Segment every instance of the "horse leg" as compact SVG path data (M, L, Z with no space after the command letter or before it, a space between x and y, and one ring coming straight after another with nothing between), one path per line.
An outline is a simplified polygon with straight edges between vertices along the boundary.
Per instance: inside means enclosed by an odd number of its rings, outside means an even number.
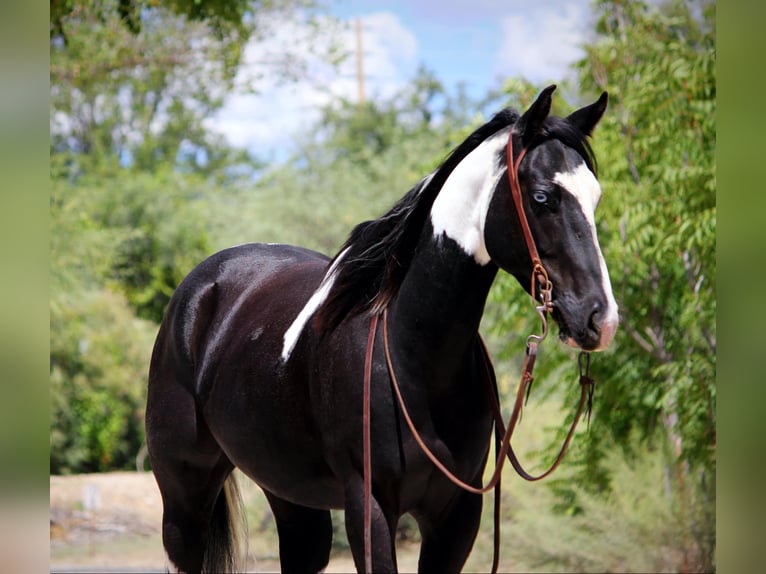
M220 572L235 568L237 556L235 522L241 503L231 471L233 466L223 453L205 425L193 399L181 386L163 379L151 386L147 403L147 442L152 468L163 500L162 539L169 560L178 572L193 573L205 571Z
M267 499L275 517L279 539L279 554L282 573L316 573L321 571L328 565L332 540L332 524L329 510L321 510L298 505L280 498L269 492L264 490Z
M398 516L393 513L386 513L373 494L371 501L372 545L372 568L374 572L397 572L397 566L394 540ZM357 477L345 488L345 526L356 568L358 572L365 572L364 517L364 485L362 477Z
M416 517L421 533L422 540L418 566L418 573L455 573L460 572L471 551L479 528L482 508L482 496L460 490L447 507L433 514L419 513Z

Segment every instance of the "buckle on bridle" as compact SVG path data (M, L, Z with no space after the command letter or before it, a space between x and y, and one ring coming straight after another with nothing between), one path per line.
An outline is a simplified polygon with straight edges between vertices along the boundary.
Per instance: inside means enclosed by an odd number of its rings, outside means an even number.
M536 261L533 267L531 283L531 293L534 298L539 286L539 296L541 304L536 306L535 308L541 320L542 328L542 333L538 335L532 334L527 337L527 348L529 349L531 342L540 343L548 336L548 326L547 313L552 311L553 307L552 300L552 284L548 277L547 273L541 262Z
M551 312L553 308L552 299L552 291L553 287L546 270L539 260L534 262L532 274L532 290L531 292L534 298L535 294L539 288L539 298L546 312Z

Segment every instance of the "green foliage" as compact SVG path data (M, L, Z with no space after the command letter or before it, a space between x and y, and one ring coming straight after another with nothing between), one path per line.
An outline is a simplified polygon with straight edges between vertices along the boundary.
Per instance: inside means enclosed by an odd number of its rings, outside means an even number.
M106 162L129 161L142 169L153 169L159 165L175 163L184 146L191 146L208 151L216 147L217 140L202 128L202 120L220 105L225 91L230 90L247 34L232 34L217 41L209 40L205 24L186 22L157 3L148 3L141 12L141 30L136 34L125 26L116 3L85 0L72 3L72 10L60 16L51 44L51 131L53 152L71 152L89 166L98 166Z
M94 471L133 467L135 455L143 440L143 409L149 355L156 327L171 292L190 267L206 254L205 236L191 191L170 177L154 181L148 175L128 177L126 172L112 180L84 178L74 185L54 178L51 199L51 472ZM180 217L176 225L165 225L165 221ZM146 316L155 322L147 322L136 316Z
M236 210L211 212L210 205L227 206L237 199L241 181L261 166L244 152L229 148L220 136L205 128L204 121L222 104L224 96L234 90L245 41L268 33L271 17L301 12L301 17L313 17L314 2L301 0L263 1L64 0L51 3L50 47L51 215L51 472L71 472L130 468L143 439L142 415L151 342L171 294L188 271L212 251L210 233L226 225L219 216L236 214ZM285 53L272 63L284 78L300 71L300 61ZM236 89L250 89L247 80L237 81Z
M90 288L103 285L124 294L139 316L159 323L171 294L188 271L210 252L207 235L207 216L203 201L204 185L195 178L168 172L152 175L118 169L112 176L84 177L75 183L54 180L51 199L52 244L51 248L54 289L66 290L82 281Z
M596 4L598 37L586 48L586 56L578 65L580 84L590 103L603 89L609 92L609 107L593 138L604 195L597 215L599 235L620 309L621 325L611 349L593 358L593 374L598 383L590 433L574 446L568 461L577 469L576 482L589 485L587 494L567 479L554 479L551 483L558 510L584 516L598 512L588 505L599 497L618 495L616 469L609 467L616 448L629 458L639 452L634 436L648 443L668 445L670 462L677 458L679 470L670 477L699 502L696 526L687 511L684 531L693 533L703 567L712 569L715 537L716 349L716 275L715 124L716 113L714 12L711 4L670 2L654 8L642 3L604 0ZM514 341L539 329L529 299L510 277L500 277L494 286L485 319L491 337ZM572 351L550 343L538 365L537 376L545 396L568 394L574 378L568 374L577 359ZM509 346L506 357L517 372L523 345ZM565 431L565 423L548 448L557 448ZM585 562L568 564L571 570L594 567ZM574 544L561 554L576 556ZM667 566L645 564L649 570ZM602 568L624 568L614 564Z
M550 512L557 502L553 491L531 484L524 484L510 490L504 497L504 512L503 519L506 535L514 544L504 550L503 558L513 562L515 571L574 572L711 572L710 549L700 545L694 527L708 519L703 515L710 505L688 489L680 488L673 469L675 456L633 437L628 441L635 456L626 456L620 445L612 443L602 463L612 480L612 488L606 493L595 492L573 474L562 478L570 483L581 507L578 513ZM567 473L563 467L559 474Z
M156 176L141 174L117 185L97 206L94 218L100 226L125 230L125 240L114 248L113 278L127 297L128 302L136 309L138 316L159 323L172 293L189 270L210 253L204 202L204 184L191 177L182 178L174 174L160 174Z
M681 437L682 458L711 472L715 459L715 240L716 218L715 191L715 48L712 22L694 20L686 3L671 4L662 11L651 11L637 2L623 6L606 2L601 4L603 37L589 48L581 67L585 87L610 90L610 111L600 127L595 141L604 192L601 234L621 312L621 331L609 361L599 361L606 384L601 424L622 436L638 426L648 432L661 427L672 437Z
M682 459L711 471L714 463L715 429L715 180L714 171L715 115L714 38L711 20L696 21L687 4L676 3L654 10L641 3L603 2L597 4L599 37L586 49L587 56L578 66L584 91L594 94L606 89L610 94L609 110L596 131L594 142L604 194L598 215L599 234L621 310L621 327L611 350L594 358L595 376L602 383L597 391L592 435L624 444L635 429L647 438L661 430L672 437L682 437ZM489 310L497 314L495 332L531 332L537 328L528 297L508 278L501 278L493 289ZM544 351L551 370L575 357L571 351L549 347ZM587 472L607 477L595 469L606 448L593 439ZM609 486L606 477L598 486ZM502 317L496 306L503 304Z
M245 153L228 148L220 135L204 127L204 121L220 108L226 95L234 91L253 91L253 77L237 76L247 41L268 36L276 16L299 15L312 26L313 37L332 32L329 21L324 29L315 25L315 4L309 0L258 1L184 0L70 0L58 2L51 1L51 145L53 154L69 153L76 169L89 170L120 163L146 172L174 165L189 171L219 176L228 166L243 164L253 170L259 165ZM304 58L289 51L261 65L280 78L292 78L306 71ZM338 59L337 46L331 45L325 57Z
M114 173L83 176L72 182L56 177L58 161L53 161L54 177L51 192L51 473L95 471L134 467L134 459L143 441L143 413L149 357L158 322L174 289L188 271L208 253L202 183L189 176L166 172L153 176L117 168Z
M322 150L314 149L312 155L322 153L322 161L335 161L346 157L353 163L372 170L369 179L373 179L375 167L380 161L379 156L392 148L414 138L421 146L428 136L438 139L434 116L454 115L454 105L441 84L428 69L421 67L408 85L388 99L368 101L361 104L343 99L331 103L325 107L317 129L313 136L316 141L321 142ZM437 100L445 100L440 110L436 108Z
M84 293L74 301L57 298L51 301L51 402L50 473L91 472L134 467L134 460L143 440L143 415L148 358L155 330L154 325L136 318L123 298L107 290L94 293Z
M226 225L214 230L217 248L244 241L263 241L299 244L330 254L335 253L354 226L361 221L379 216L425 175L435 168L455 144L459 143L451 129L438 123L434 116L452 112L453 101L445 94L440 94L445 107L423 111L421 106L433 101L434 84L427 80L431 75L422 70L408 88L388 99L360 106L342 100L326 110L315 130L308 135L299 154L288 163L270 170L259 180L255 189L243 188L221 196L216 208ZM470 121L463 117L461 126Z

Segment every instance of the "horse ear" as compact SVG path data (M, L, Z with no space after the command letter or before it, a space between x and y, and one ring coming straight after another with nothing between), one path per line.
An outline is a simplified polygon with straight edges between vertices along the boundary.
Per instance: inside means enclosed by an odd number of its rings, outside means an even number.
M556 84L545 87L530 108L519 118L517 125L518 133L521 135L522 141L526 146L540 131L544 121L549 115L552 101L552 94L556 88Z
M569 122L573 123L581 132L587 136L591 135L594 128L598 124L606 109L608 100L608 95L605 90L596 102L575 111L566 118Z

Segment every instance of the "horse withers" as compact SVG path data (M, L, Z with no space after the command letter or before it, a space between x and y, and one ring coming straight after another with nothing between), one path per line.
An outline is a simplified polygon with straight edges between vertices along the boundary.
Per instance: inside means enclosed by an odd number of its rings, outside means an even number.
M601 192L595 173L595 161L587 140L606 109L607 95L563 118L549 115L553 86L544 90L524 114L506 108L476 130L381 218L359 224L334 258L290 245L246 244L216 253L196 267L182 282L171 299L157 337L150 366L146 426L148 453L163 499L162 540L172 567L184 572L219 572L238 569L236 496L232 470L237 467L263 489L277 523L281 566L284 572L317 572L328 564L332 534L330 509L344 509L347 536L358 571L365 570L364 503L371 505L371 566L374 571L396 572L395 532L399 518L407 512L416 519L421 535L419 572L457 572L465 564L478 530L483 497L458 488L439 471L417 445L394 398L380 331L373 340L370 370L370 497L364 497L362 426L363 373L371 315L386 309L391 359L410 416L428 447L454 474L479 487L488 456L492 424L490 397L484 392L485 358L478 330L489 289L499 269L512 273L527 291L538 290L531 281L532 263L509 191L506 141L525 154L516 171L523 195L523 212L552 285L551 306L562 341L586 351L605 349L614 336L619 316L596 232L594 214Z

